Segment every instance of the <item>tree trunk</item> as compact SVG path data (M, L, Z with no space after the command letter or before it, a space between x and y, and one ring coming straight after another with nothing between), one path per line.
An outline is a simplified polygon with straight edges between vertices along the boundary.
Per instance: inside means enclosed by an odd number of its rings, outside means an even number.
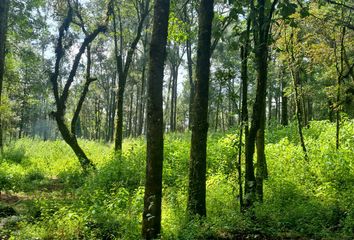
M1 0L0 3L0 107L2 103L2 92L3 84L5 69L5 45L6 41L7 25L8 19L9 1L7 0ZM0 113L0 153L4 152L3 151L3 132L2 119L1 110Z
M219 123L220 107L221 102L222 86L220 82L219 87L217 98L217 104L215 118L215 122L214 131L217 132L218 127Z
M90 56L89 45L98 35L106 30L109 19L109 12L106 17L104 25L100 25L89 34L86 31L83 25L81 26L86 36L81 44L78 52L75 56L75 58L67 80L60 95L59 93L58 80L61 61L65 52L63 45L64 35L65 30L69 29L74 14L71 6L69 6L68 13L59 29L59 34L55 50L56 56L54 71L51 75L50 78L51 83L56 105L56 112L51 113L57 122L59 130L61 133L63 138L76 154L82 167L85 172L91 168L95 168L93 164L87 157L78 144L76 139L75 132L69 130L65 123L65 117L66 105L69 94L70 87L74 80L82 56L87 48L88 50L87 76L86 83L95 80L90 78ZM75 129L76 120L79 114L81 107L86 95L85 91L87 86L85 86L74 114L71 124L71 129ZM109 6L112 2L111 0L108 4Z
M257 76L257 81L256 98L253 107L252 120L248 140L246 143L246 162L245 185L245 207L252 207L257 195L259 200L263 199L263 180L266 176L267 171L266 168L266 161L264 151L264 135L265 121L266 95L268 72L268 55L269 49L268 49L270 29L271 19L278 1L274 0L267 14L265 13L266 9L266 4L265 0L258 0L256 8L253 1L251 1L251 13L253 18L254 30L255 54L255 60ZM257 179L255 176L254 171L253 160L256 142L257 140Z
M135 105L134 121L133 126L133 136L136 137L137 137L138 125L139 106L140 105L139 92L139 88L138 84L136 84L136 88Z
M288 124L288 96L287 98L285 90L286 86L286 83L283 78L281 81L282 88L281 91L281 97L282 101L281 106L281 123L283 126L287 126ZM282 78L284 77L283 75Z
M112 11L113 15L114 38L115 50L115 55L118 74L119 79L118 80L117 108L117 118L115 146L115 151L122 151L123 129L123 106L125 87L129 69L133 59L133 55L135 51L143 30L145 20L149 12L149 0L145 0L140 6L141 8L138 12L139 23L138 24L136 34L134 40L130 44L124 63L123 60L123 49L122 44L123 30L120 24L120 54L118 54L118 42L116 22L114 10ZM121 20L120 17L119 15L119 20Z
M139 136L142 135L143 131L144 121L145 97L145 81L146 83L145 76L145 72L146 70L145 63L144 63L141 80L142 81L141 85L140 98L139 115L139 123L137 135Z
M190 26L188 30L189 36L187 37L186 44L187 63L188 71L188 77L190 89L189 96L189 106L188 129L191 130L192 128L192 118L193 116L192 111L193 103L195 92L195 87L193 77L193 69L192 50L191 35L191 31ZM192 24L190 19L188 15L188 11L187 4L184 9L184 14L188 25L189 27L191 23Z
M208 102L209 86L210 68L211 46L211 34L213 15L213 0L201 0L199 8L199 19L197 62L196 71L195 94L193 104L193 119L191 143L189 174L189 178L188 197L187 208L190 215L195 215L206 216L206 163L207 131L208 133Z
M154 8L153 27L152 37L150 47L150 54L148 78L147 119L147 148L146 171L146 175L144 199L144 207L142 227L142 237L145 239L155 239L159 236L161 228L161 209L162 187L163 148L163 99L162 95L164 70L164 62L166 55L166 49L168 30L168 24L170 4L170 0L156 0Z
M177 86L177 82L178 70L176 70L177 67L172 64L171 65L171 97L170 104L171 102L170 109L170 130L171 132L175 132L176 130L176 115L175 111L176 111Z
M246 34L240 49L241 61L241 77L242 93L241 91L242 100L241 104L242 106L241 113L239 143L239 148L237 169L238 173L239 195L240 211L242 212L244 209L244 200L243 196L242 177L242 140L243 130L244 128L245 140L246 141L245 145L247 145L249 132L248 123L248 69L249 45L249 41L251 18L252 17L248 16L247 23Z
M300 81L299 71L292 69L291 71L292 73L293 81L295 96L295 109L298 126L298 130L301 146L304 153L305 160L309 160L308 159L307 151L303 135L303 130L302 132L303 127L302 123L303 125L302 117L303 119L301 108L301 102L300 97L298 92L298 88Z
M273 96L272 91L269 87L268 96L268 125L272 124L271 123L272 117L272 100Z

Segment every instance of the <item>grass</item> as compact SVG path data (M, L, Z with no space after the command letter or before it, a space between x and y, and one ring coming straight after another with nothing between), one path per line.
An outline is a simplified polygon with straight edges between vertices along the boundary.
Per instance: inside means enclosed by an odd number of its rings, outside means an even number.
M354 233L354 122L348 120L342 125L341 136L341 147L339 151L335 151L335 125L324 121L311 122L310 128L304 129L305 139L309 152L309 162L305 161L299 144L295 124L288 127L274 127L266 132L266 153L270 177L265 183L265 199L263 204L257 204L254 209L255 218L239 212L237 174L235 169L237 150L232 145L237 139L235 133L209 135L208 146L207 203L207 218L202 221L198 218L187 222L186 217L187 184L190 134L166 134L165 139L165 149L162 212L162 239L239 239L243 237L277 239L352 239ZM0 238L19 239L140 239L140 229L143 201L146 148L144 138L124 140L122 159L118 160L114 154L111 145L83 140L79 142L99 169L90 175L82 175L79 163L70 149L63 141L44 141L29 139L22 139L7 146L0 162L0 188L2 192L0 207L12 207L17 213L17 218L3 218L0 228Z

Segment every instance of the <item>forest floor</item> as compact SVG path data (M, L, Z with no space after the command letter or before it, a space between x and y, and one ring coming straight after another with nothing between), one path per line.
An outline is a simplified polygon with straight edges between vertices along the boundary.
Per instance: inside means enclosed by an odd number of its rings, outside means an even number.
M310 127L304 130L309 157L309 161L305 160L299 141L295 125L284 127L271 127L266 133L266 154L270 176L264 186L265 198L263 204L256 204L250 213L240 213L238 195L237 150L234 143L238 141L237 130L226 133L210 133L208 143L207 204L207 218L186 221L186 208L188 176L188 161L190 142L190 133L167 134L165 138L165 153L163 179L162 232L161 239L347 239L354 239L354 121L343 122L340 134L340 150L335 150L335 125L324 121L311 122ZM146 147L144 137L124 140L122 158L118 158L114 153L111 145L80 139L80 143L99 170L83 176L78 162L69 147L62 140L46 141L30 139L21 139L8 145L0 159L0 239L140 239L141 217L143 202Z

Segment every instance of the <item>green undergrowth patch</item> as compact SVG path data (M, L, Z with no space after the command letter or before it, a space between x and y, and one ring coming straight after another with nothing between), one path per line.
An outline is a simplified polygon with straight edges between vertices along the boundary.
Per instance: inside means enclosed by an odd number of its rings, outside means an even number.
M187 219L186 211L190 140L190 133L166 134L165 139L165 149L163 178L162 223L162 239L230 239L262 237L270 239L351 239L354 234L354 121L345 120L341 127L340 138L341 146L339 150L335 150L335 125L325 121L311 121L309 128L304 129L305 141L308 149L309 161L305 160L297 135L296 124L285 127L274 126L266 131L266 153L270 175L264 186L265 195L264 202L257 205L248 212L241 214L240 209L236 166L238 150L238 131L227 133L213 133L209 135L208 143L207 198L207 218ZM12 239L140 239L140 233L143 204L146 148L144 138L125 139L122 154L114 154L111 145L92 141L80 140L80 144L97 166L97 171L83 176L77 160L68 146L62 141L44 141L29 139L22 139L9 145L0 159L0 186L3 196L18 196L17 201L0 200L3 206L13 207L17 217L12 219L6 218L8 222L0 230L0 236Z

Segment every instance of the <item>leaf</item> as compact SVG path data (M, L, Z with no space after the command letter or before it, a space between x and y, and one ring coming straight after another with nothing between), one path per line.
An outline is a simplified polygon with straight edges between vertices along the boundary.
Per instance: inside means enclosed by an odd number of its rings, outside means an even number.
M303 7L305 8L301 8L300 13L301 18L305 18L309 16L310 15L308 7Z
M297 5L293 3L287 2L284 3L279 5L280 9L280 15L281 15L283 19L288 19L289 17L290 16L296 12Z

